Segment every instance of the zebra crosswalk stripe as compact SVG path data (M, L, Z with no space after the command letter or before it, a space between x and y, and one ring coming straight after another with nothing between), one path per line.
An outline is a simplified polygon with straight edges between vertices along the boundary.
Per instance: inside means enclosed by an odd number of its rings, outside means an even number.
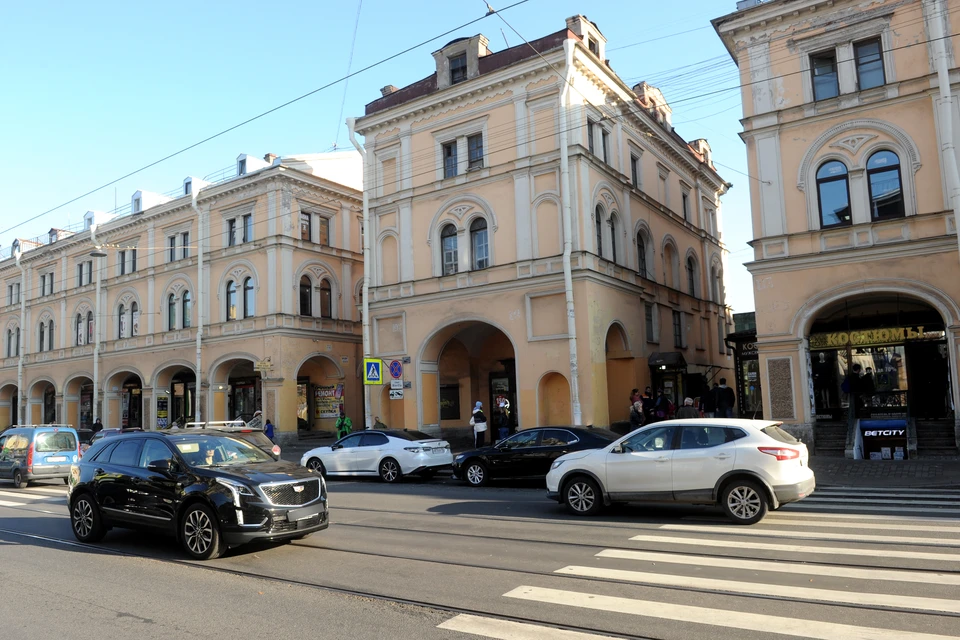
M909 536L877 535L867 534L844 534L837 532L828 533L782 529L751 528L726 526L680 525L667 524L658 526L658 530L683 532L706 533L737 536L762 537L769 537L778 536L782 537L829 541L871 542L881 544L905 544L927 546L960 548L960 540L947 540L940 538Z
M466 614L461 614L440 624L437 628L502 640L614 640L611 636L599 635L561 629L528 623L524 623Z
M862 530L865 526L863 522L843 522L818 520L811 518L798 517L798 514L783 514L774 521L770 523L779 526L790 526L819 527L831 529L857 529ZM900 523L893 523L871 522L868 526L872 530L910 531L955 534L960 534L960 526L954 525L920 525Z

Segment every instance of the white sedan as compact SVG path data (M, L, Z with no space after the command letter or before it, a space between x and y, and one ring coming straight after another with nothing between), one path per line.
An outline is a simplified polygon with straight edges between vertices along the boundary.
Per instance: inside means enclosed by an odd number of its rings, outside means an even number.
M808 465L807 447L781 428L779 422L729 419L686 419L658 422L632 432L603 449L570 453L557 459L547 476L548 496L565 505L575 515L593 515L612 502L666 502L717 505L737 524L752 524L762 519L769 510L810 495L815 488L815 475Z
M347 435L330 446L318 447L307 452L301 458L301 465L327 476L368 476L377 475L386 483L398 482L404 475L417 474L424 477L432 477L438 470L452 467L453 456L448 442L417 431L385 430L368 430Z

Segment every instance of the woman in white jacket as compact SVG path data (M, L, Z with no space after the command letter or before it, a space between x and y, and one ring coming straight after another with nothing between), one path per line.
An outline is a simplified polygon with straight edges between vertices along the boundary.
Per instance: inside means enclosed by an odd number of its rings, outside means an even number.
M487 419L482 410L482 402L477 401L470 420L469 423L473 427L475 436L475 447L479 448L484 445L485 433L487 429Z

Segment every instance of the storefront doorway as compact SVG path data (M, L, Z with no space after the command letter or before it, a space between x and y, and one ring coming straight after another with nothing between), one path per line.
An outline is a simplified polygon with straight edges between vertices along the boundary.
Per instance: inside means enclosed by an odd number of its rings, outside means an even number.
M190 371L183 370L173 376L170 389L170 419L182 425L194 420L194 412L195 406L194 395L196 391L196 382L195 375Z
M122 427L133 428L143 428L142 411L142 386L138 376L130 376L124 383L121 390L121 423Z

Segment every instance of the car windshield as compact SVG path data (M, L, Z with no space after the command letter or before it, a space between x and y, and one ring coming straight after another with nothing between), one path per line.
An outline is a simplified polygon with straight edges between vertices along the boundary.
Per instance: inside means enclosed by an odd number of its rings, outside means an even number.
M45 432L37 434L35 441L35 450L38 452L47 452L76 451L77 447L77 443L73 433L67 432Z
M430 440L438 439L437 437L418 431L389 431L384 433L392 437L411 441Z
M214 467L240 465L254 463L274 462L273 458L258 448L241 439L227 436L208 436L185 437L174 440L174 444L187 463L192 466L201 467Z

